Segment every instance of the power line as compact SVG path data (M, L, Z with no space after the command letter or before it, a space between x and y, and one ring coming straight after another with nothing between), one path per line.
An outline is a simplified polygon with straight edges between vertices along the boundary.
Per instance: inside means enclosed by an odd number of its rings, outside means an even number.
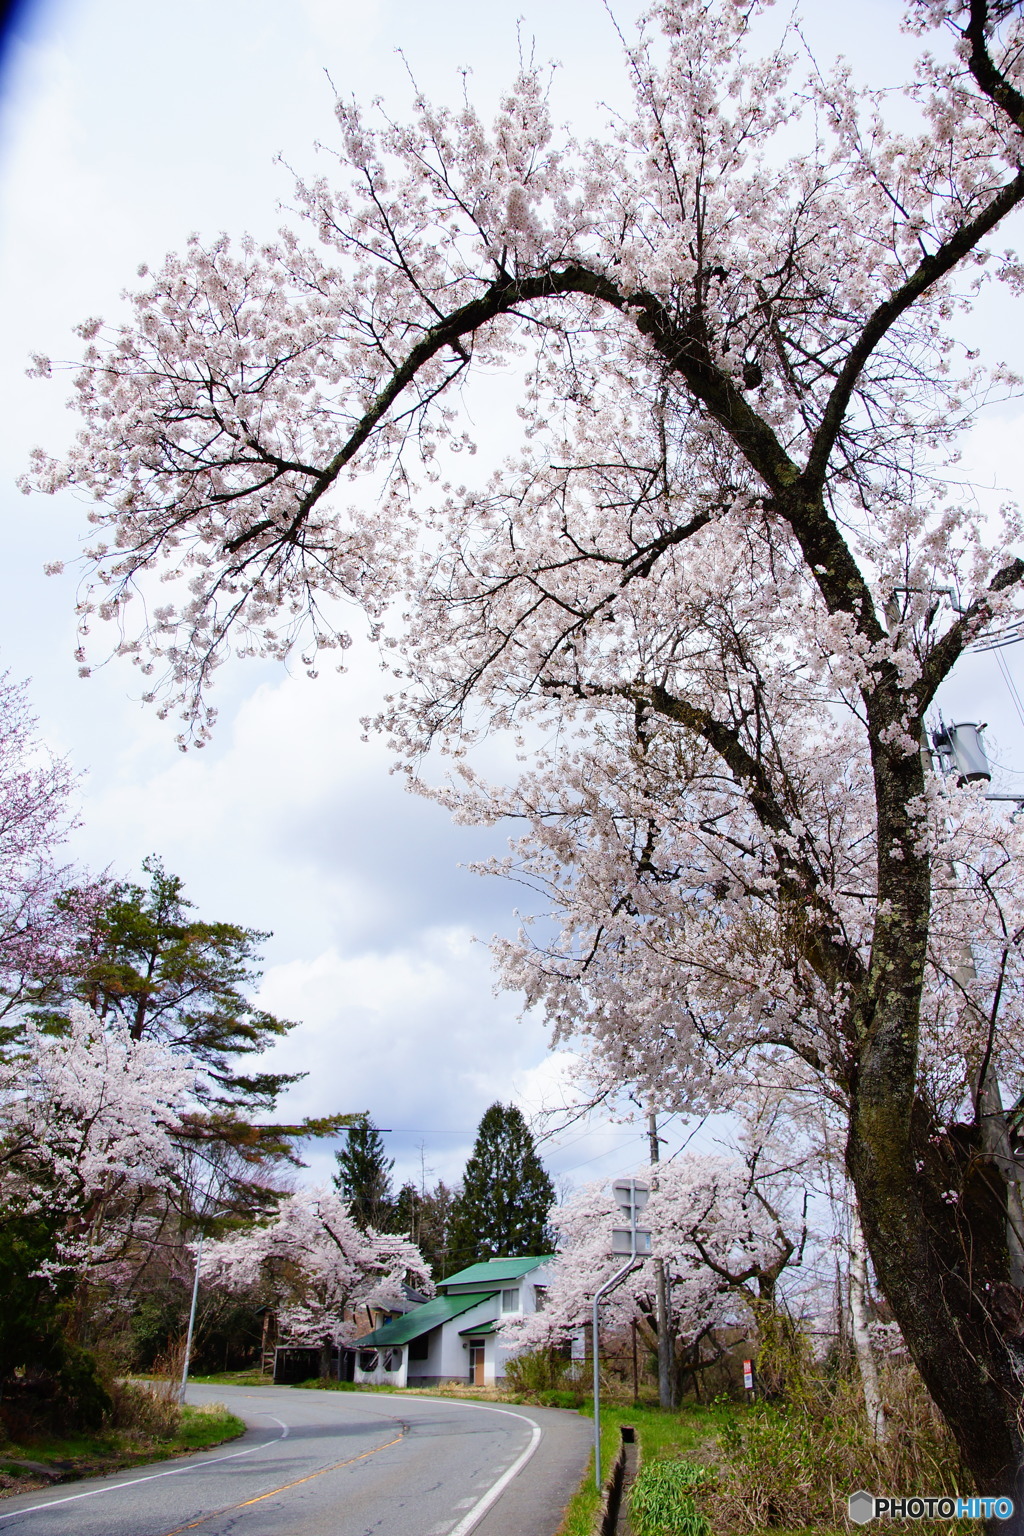
M1000 649L996 649L994 654L1015 708L1022 725L1024 725L1024 705L1014 683Z

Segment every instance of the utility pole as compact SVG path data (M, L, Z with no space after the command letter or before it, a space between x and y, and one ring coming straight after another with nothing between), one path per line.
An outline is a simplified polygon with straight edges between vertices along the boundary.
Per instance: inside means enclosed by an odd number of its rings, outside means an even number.
M659 1404L664 1410L674 1407L672 1387L672 1341L670 1336L669 1315L665 1262L659 1257L654 1259L656 1299L656 1319L658 1366ZM651 1165L656 1165L661 1161L656 1112L652 1110L648 1115L648 1129ZM657 1188L656 1176L651 1182L652 1190Z
M1007 1114L1003 1106L997 1073L991 1061L991 1027L970 996L977 976L972 950L967 944L952 973L965 998L967 1009L976 1023L982 1041L989 1034L989 1046L968 1059L982 1150L1001 1175L1006 1187L1007 1216L1006 1229L1010 1281L1018 1288L1024 1287L1024 1196L1021 1164L1012 1145ZM979 781L991 785L991 772L983 737L984 725L968 722L947 725L940 719L939 729L932 732L931 742L941 774L957 777L960 782ZM995 793L986 788L985 799L996 801L1015 801L1020 811L1024 806L1020 796ZM922 734L922 757L926 771L933 766L927 731ZM957 879L956 865L951 865L952 878Z

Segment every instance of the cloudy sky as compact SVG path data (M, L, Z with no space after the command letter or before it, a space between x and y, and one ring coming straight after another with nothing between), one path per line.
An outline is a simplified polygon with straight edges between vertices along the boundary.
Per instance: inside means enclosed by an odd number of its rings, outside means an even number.
M315 145L332 137L334 92L382 98L399 114L410 98L409 71L434 99L456 99L467 67L471 94L486 106L513 76L520 44L562 64L555 81L556 116L596 128L627 93L615 33L601 0L519 0L507 9L461 0L187 0L36 0L15 14L0 81L0 289L5 295L0 483L4 560L0 576L0 666L28 678L44 736L82 772L82 823L73 851L86 864L128 876L154 850L182 877L202 914L271 930L263 992L266 1006L301 1023L282 1052L282 1066L311 1073L286 1108L291 1114L367 1108L387 1128L401 1175L457 1177L482 1110L496 1098L517 1100L529 1114L557 1096L565 1061L549 1056L541 1023L520 1017L517 998L494 995L484 939L514 929L519 892L459 867L501 844L501 835L451 827L442 811L403 792L379 743L361 743L358 719L373 708L381 687L374 654L357 645L347 675L312 681L270 665L243 662L221 670L219 731L205 752L178 753L172 728L138 703L137 674L116 662L80 682L73 659L75 571L47 579L44 561L73 558L85 521L75 498L24 499L12 484L35 443L57 451L73 429L61 384L25 380L28 354L75 355L71 327L88 314L118 319L121 289L193 231L273 234L290 193L291 171L323 172ZM897 82L915 45L896 30L897 7L884 0L861 3L841 34L831 0L807 0L806 35L823 58L840 48L879 84ZM1024 727L993 657L968 660L943 699L948 716L990 720L999 760L1024 771ZM644 1153L640 1126L577 1126L544 1147L553 1173L577 1180L627 1171ZM974 434L967 466L989 493L1024 495L1018 406L999 409ZM981 321L987 338L1020 365L1023 326L1003 302L987 300ZM640 9L634 0L614 6L625 28ZM1004 657L1024 691L1019 646Z

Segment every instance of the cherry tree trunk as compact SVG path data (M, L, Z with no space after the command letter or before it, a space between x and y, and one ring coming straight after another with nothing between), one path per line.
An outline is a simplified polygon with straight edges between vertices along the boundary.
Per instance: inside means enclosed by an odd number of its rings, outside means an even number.
M969 1125L939 1131L919 1096L917 1080L919 1021L930 910L930 873L926 856L913 851L914 827L907 808L924 786L920 759L877 750L875 775L878 823L878 910L870 967L854 1025L858 1049L852 1084L847 1160L874 1269L926 1385L951 1429L979 1494L1013 1497L1016 1512L1010 1521L991 1523L1001 1531L1024 1532L1024 1445L1020 1425L1022 1381L1009 1332L1024 1328L1020 1295L1010 1287L1005 1182L984 1152L980 1133ZM1017 1299L1003 1303L1010 1325L1001 1330L993 1298L1005 1292ZM883 735L885 720L877 719L876 740Z

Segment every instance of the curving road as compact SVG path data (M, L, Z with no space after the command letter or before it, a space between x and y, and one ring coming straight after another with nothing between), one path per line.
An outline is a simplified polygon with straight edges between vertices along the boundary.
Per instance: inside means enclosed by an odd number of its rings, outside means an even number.
M200 1536L470 1536L554 1536L566 1502L583 1476L590 1447L590 1420L560 1411L430 1398L278 1388L194 1387L189 1393L190 1402L223 1401L251 1426L240 1440L184 1459L4 1500L0 1505L0 1536L181 1536L194 1531Z

